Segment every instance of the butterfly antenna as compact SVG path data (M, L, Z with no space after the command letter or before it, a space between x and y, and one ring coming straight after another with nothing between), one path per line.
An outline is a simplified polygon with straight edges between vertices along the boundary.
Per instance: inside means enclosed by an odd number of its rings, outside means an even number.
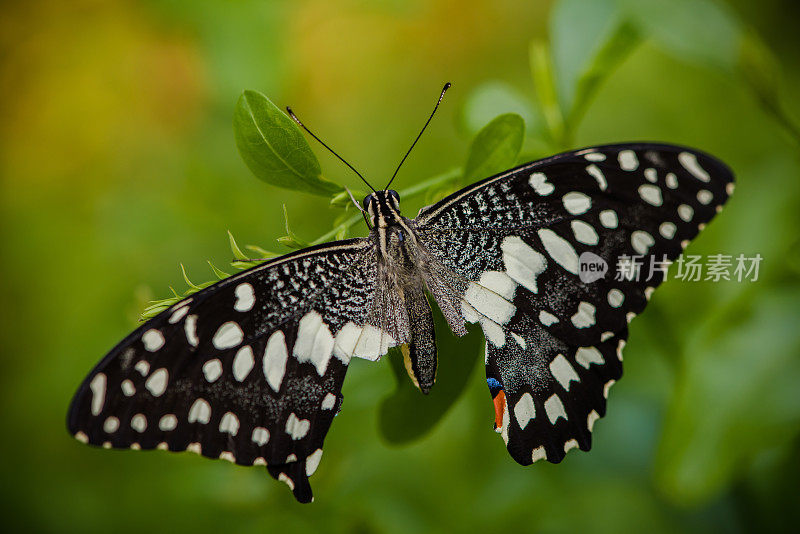
M422 129L401 161L384 190L388 190L390 185L396 176L400 168L423 133L428 125L431 121L439 106L447 90L451 87L451 83L447 82L443 88L436 104L431 114Z
M304 130L312 137L348 167L356 174L360 177L363 182L374 192L377 192L356 169L340 156L313 133L298 119L289 106L287 106L286 110L290 117Z

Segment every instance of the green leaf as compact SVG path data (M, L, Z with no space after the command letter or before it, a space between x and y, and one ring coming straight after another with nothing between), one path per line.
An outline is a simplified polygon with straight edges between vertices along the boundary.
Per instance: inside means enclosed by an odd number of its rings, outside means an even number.
M528 98L510 85L497 79L482 84L473 89L467 97L461 110L461 122L463 127L470 135L474 135L486 124L494 118L503 113L515 113L521 116L530 131L538 131L542 126L542 119L533 108Z
M424 395L413 384L406 371L400 350L392 350L388 359L397 380L397 389L381 402L379 416L379 428L382 435L388 442L398 445L408 443L421 437L430 431L442 418L462 393L477 362L482 359L484 344L480 326L468 325L468 335L457 338L451 331L440 311L434 305L434 317L439 358L436 383L428 395Z
M614 0L563 0L554 7L549 24L554 68L559 100L565 115L566 130L574 132L582 116L601 84L641 41L636 28L621 15Z
M764 109L769 114L791 135L795 142L800 142L800 130L792 117L788 115L782 102L780 91L780 69L777 59L766 45L754 31L747 31L742 38L742 46L739 58L738 71L747 83Z
M235 259L244 261L248 261L250 258L241 251L236 242L232 234L228 229L228 234L230 247L232 252Z
M724 4L711 0L617 0L625 15L630 18L643 35L651 39L658 47L682 60L716 68L733 73L738 62L742 35L742 26L734 14Z
M706 324L687 348L675 396L667 414L656 460L656 479L663 492L677 503L697 505L712 498L730 484L731 479L744 472L760 451L790 443L800 435L800 396L796 393L800 380L800 329L796 328L800 321L800 287L791 286L768 291L748 292L726 312Z
M357 201L362 200L367 196L367 192L359 189L352 189L349 194L347 190L344 190L332 196L330 203L331 207L343 208L345 209L354 208L353 199Z
M567 144L564 138L564 115L558 98L552 60L548 46L545 42L534 41L530 43L529 57L531 72L538 101L546 125L552 140L561 145Z
M185 283L192 289L197 290L201 289L201 286L196 285L190 281L186 272L185 267L181 262L180 266Z
M284 203L283 208L285 223L285 228L287 235L277 238L278 242L290 248L299 249L309 247L310 243L298 237L290 228L287 209Z
M230 276L230 274L224 272L219 269L209 260L207 260L207 262L218 279L221 280Z
M523 119L517 114L509 113L498 116L483 128L476 136L471 145L465 166L464 175L464 181L468 183L493 175L513 167L516 163L524 138L525 125Z
M280 254L265 249L259 246L253 245L246 245L245 248L257 254L256 258L264 260L265 259L269 259L280 256Z
M234 115L234 131L237 147L242 158L256 177L275 186L326 196L340 191L342 187L322 177L319 163L297 125L265 96L255 91L248 90L243 93L238 102Z

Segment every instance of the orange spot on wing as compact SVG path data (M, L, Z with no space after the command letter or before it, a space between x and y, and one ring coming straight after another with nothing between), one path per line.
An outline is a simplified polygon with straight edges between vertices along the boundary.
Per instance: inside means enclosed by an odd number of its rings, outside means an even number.
M493 398L493 402L495 407L495 429L502 427L503 418L505 407L505 394L503 390L502 390Z

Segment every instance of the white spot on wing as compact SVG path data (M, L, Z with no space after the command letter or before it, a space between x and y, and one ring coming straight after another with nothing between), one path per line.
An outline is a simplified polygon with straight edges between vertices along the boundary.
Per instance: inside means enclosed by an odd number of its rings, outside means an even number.
M198 345L199 341L196 331L197 319L197 315L191 315L186 318L184 325L184 330L189 344L196 347Z
M128 397L134 395L136 391L133 382L129 379L124 379L121 384L121 389L124 395Z
M288 477L285 473L280 473L278 477L278 480L283 482L288 486L290 490L294 490L295 485L292 479Z
M532 396L526 392L521 397L514 407L514 414L518 424L523 430L527 425L535 416L535 408Z
M545 326L549 326L560 321L556 316L542 309L539 314L539 321Z
M299 322L297 337L293 350L293 354L299 362L310 362L316 369L321 377L326 371L333 351L334 339L329 329L318 312L311 310Z
M134 415L132 419L130 424L131 428L137 432L141 433L145 431L147 427L147 419L143 414L139 413L139 414Z
M145 386L153 396L157 397L162 395L166 389L168 381L168 371L164 368L160 368L154 372L145 382Z
M486 271L481 276L478 282L471 282L466 290L462 304L462 313L468 322L480 322L486 338L496 346L503 346L505 342L505 335L500 325L507 323L516 311L516 307L510 302L516 290L516 283L505 272L495 271Z
M314 474L318 467L323 453L322 449L317 449L306 458L306 475L310 476Z
M613 380L609 380L604 386L604 389L603 394L606 399L608 398L609 392L611 387L615 384L615 380L611 379Z
M92 380L89 385L92 392L91 409L91 413L96 416L101 412L105 402L107 379L105 373L98 373Z
M525 349L527 345L526 342L523 337L513 332L511 332L511 334L513 338L521 348Z
M545 459L547 458L546 453L544 446L540 446L532 450L532 462L535 462L539 460Z
M607 158L604 154L597 152L588 152L584 154L584 158L588 161L597 162L603 161Z
M704 182L710 182L710 176L700 165L695 154L688 152L682 152L678 154L678 159L681 165L695 177Z
M694 215L694 211L692 207L686 204L681 204L677 210L679 215L682 220L686 222L690 222Z
M546 413L551 424L555 424L558 418L563 417L566 421L568 418L561 400L557 394L553 394L544 403Z
M661 206L663 202L661 189L658 186L650 184L644 184L639 187L638 190L640 197L646 202L654 206Z
M223 433L227 433L235 436L238 432L240 424L237 416L231 412L226 412L221 419L219 427L219 431Z
M590 209L591 205L591 199L585 194L578 192L569 192L563 196L562 201L565 208L571 215L579 215L584 213Z
M120 422L118 418L113 416L109 416L104 422L103 426L103 430L107 433L113 433L117 431L120 425Z
M608 293L607 298L609 305L615 308L620 307L624 300L624 294L619 289L613 288Z
M211 409L209 403L202 398L197 398L190 408L187 419L189 423L198 422L202 424L206 424L209 422L211 414Z
M599 419L599 414L594 410L593 410L588 414L587 419L587 427L590 432L594 431L593 430L594 423Z
M622 339L620 339L617 347L616 352L618 358L621 362L623 360L623 356L622 352L624 348L626 345L626 341Z
M252 434L252 441L260 446L264 446L268 442L269 438L269 432L266 428L262 427L254 427Z
M154 352L158 350L163 347L165 343L165 339L163 335L159 330L153 329L148 329L142 336L142 341L146 350L150 352Z
M189 305L185 305L180 307L173 312L170 317L168 321L170 324L174 324L181 320L185 316L189 309Z
M389 347L395 343L392 337L382 330L372 325L368 324L362 328L356 345L353 351L353 356L365 359L372 361L376 361L387 352Z
M581 243L589 245L596 245L599 241L598 235L591 225L578 219L571 221L571 227L576 240Z
M327 393L321 404L321 409L326 410L330 410L334 408L336 401L336 396L331 393Z
M334 339L333 354L336 357L346 365L349 364L355 350L356 345L362 332L362 329L349 320L337 333Z
M579 262L579 257L573 246L569 242L558 235L553 231L549 229L539 229L538 234L546 251L552 258L555 261L565 269L574 274L578 274Z
M600 212L599 217L601 223L604 227L612 229L618 227L618 219L617 215L615 211L608 209L610 210L604 210Z
M276 392L279 390L285 373L288 359L288 353L284 333L280 330L276 330L270 337L267 343L263 361L263 369L266 380L272 389Z
M223 370L222 369L221 361L215 358L206 362L202 368L205 378L209 383L215 382L221 375Z
M637 230L631 234L631 242L632 246L636 252L642 255L646 255L650 248L655 242L653 237L648 232Z
M564 447L564 452L566 453L575 448L578 448L578 442L574 438L565 442Z
M529 185L534 189L536 193L542 196L548 196L553 192L555 188L552 183L547 182L547 177L542 173L538 172L531 174L529 181Z
M659 232L664 238L671 239L673 238L675 234L677 229L674 223L670 222L663 222L659 227Z
M249 345L245 345L237 351L233 361L233 375L236 380L240 382L244 381L254 366L255 361L252 349Z
M587 173L593 177L596 180L601 191L605 191L607 188L607 182L605 177L601 170L596 165L592 164L586 168Z
M241 312L247 312L253 308L255 301L255 296L253 286L250 284L245 282L238 285L235 289L236 302L234 304L234 310Z
M238 324L234 321L229 321L222 324L212 338L212 343L216 349L223 350L238 346L243 340L244 336L243 332Z
M150 367L149 363L145 360L139 360L134 367L134 369L140 373L144 378L145 375L146 377L149 372Z
M677 176L673 173L668 173L665 178L665 182L668 188L672 189L676 189L678 187Z
M653 168L647 168L644 172L645 177L648 181L652 183L656 183L657 181L657 171Z
M571 381L579 382L580 379L570 363L562 354L558 354L549 365L550 371L553 376L561 385L565 390L569 390Z
M288 417L285 428L286 433L290 435L293 440L299 440L306 436L310 428L310 421L306 419L299 419L293 411Z
M591 303L580 301L576 314L571 317L571 321L576 328L586 328L595 325L595 313L596 309Z
M577 349L575 357L577 363L587 369L593 363L602 365L606 362L598 349L594 347L581 347Z
M618 155L618 161L622 169L628 171L632 171L637 169L639 165L638 158L633 150L621 150Z
M525 287L533 293L537 293L537 277L546 269L546 260L544 256L532 248L519 237L515 236L509 236L504 239L501 245L501 249L503 253L503 261L508 275L516 282Z
M698 191L697 196L698 201L703 205L707 205L712 202L713 198L713 194L709 191L705 189L701 189L703 190Z
M158 424L159 429L163 431L169 431L174 430L177 426L178 421L174 414L167 414L162 416Z

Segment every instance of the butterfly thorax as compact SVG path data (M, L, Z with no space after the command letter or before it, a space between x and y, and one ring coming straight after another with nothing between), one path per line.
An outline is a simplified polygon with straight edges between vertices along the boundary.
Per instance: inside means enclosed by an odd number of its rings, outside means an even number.
M379 327L392 333L396 340L401 341L407 370L414 383L426 394L435 382L437 362L435 338L432 313L425 294L426 282L425 253L421 248L413 222L401 215L399 208L399 197L395 191L387 190L375 192L364 199L364 207L372 223L371 237L376 241L378 253L379 285L377 302L383 304L375 309L376 315L373 320L380 323Z

